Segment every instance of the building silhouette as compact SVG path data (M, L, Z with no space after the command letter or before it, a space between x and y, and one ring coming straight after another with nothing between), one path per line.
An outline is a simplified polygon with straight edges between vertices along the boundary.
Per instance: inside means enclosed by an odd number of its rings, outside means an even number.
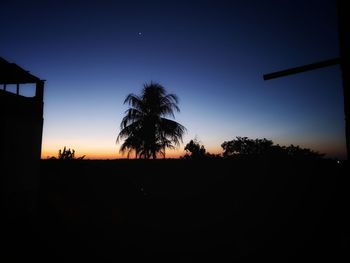
M16 218L29 215L36 211L37 206L40 168L43 120L43 101L44 81L13 63L11 63L0 57L0 154L0 170L2 185L2 209L9 218ZM20 94L20 89L22 84L36 84L35 97L27 97ZM8 91L11 86L16 88L16 92Z

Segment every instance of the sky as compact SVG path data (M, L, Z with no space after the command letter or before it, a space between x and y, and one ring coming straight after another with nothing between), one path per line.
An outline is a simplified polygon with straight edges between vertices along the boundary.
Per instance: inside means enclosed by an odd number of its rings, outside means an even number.
M326 154L330 157L345 158L345 130L341 76L339 65L267 81L262 80L263 74L337 57L339 53L337 28L336 1L329 0L221 1L62 1L29 1L1 0L0 57L19 65L45 81L43 142L42 147L42 158L57 156L57 152L65 146L75 149L77 156L84 155L88 158L121 158L116 140L127 105L122 104L128 93L140 93L144 83L159 82L168 92L178 95L180 111L174 118L188 129L182 144L176 151L167 150L167 157L183 156L185 144L195 137L210 153L222 153L221 144L238 136L246 136L252 138L268 138L281 145L301 145ZM34 87L23 88L22 92L29 97Z

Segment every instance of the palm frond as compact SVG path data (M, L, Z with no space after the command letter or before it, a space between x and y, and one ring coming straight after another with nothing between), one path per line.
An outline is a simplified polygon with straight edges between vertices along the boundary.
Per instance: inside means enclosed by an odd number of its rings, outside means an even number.
M131 124L138 121L142 120L143 116L143 113L139 110L134 108L130 108L125 112L126 114L127 115L123 117L120 127L122 129Z
M124 101L124 104L128 104L128 105L133 107L137 109L143 108L142 107L142 98L141 98L138 96L132 93L128 94Z

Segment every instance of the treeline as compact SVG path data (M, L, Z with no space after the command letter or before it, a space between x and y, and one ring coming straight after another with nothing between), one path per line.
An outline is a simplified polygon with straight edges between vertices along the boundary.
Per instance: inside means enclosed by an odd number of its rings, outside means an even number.
M275 160L279 159L308 160L319 160L324 158L324 154L307 148L303 148L299 146L295 146L292 144L288 146L281 146L278 144L274 144L274 142L265 138L261 139L251 139L247 137L235 137L237 138L230 141L224 141L221 145L223 152L220 154L210 154L205 148L197 139L190 140L190 142L185 145L184 150L187 151L185 155L180 157L180 159L190 159L194 160L207 159L255 159L260 158ZM59 150L58 157L50 157L47 159L70 160L81 160L85 158L85 155L80 157L75 157L75 150L64 147L63 150Z
M256 158L277 159L286 159L309 160L318 160L324 158L324 154L310 149L292 145L286 146L281 146L278 144L274 144L274 142L265 138L261 139L251 139L247 137L235 137L237 138L230 141L224 141L221 145L223 152L222 154L212 154L208 153L203 145L201 145L199 141L195 139L190 141L185 147L186 154L181 158L188 159L200 159L211 158L252 159Z

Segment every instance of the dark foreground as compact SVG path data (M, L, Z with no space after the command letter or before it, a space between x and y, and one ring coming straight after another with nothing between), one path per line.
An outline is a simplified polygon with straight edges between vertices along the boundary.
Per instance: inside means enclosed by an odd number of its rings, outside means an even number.
M208 160L204 161L172 160L145 161L139 160L97 161L69 161L45 160L41 163L41 180L38 213L32 220L24 218L7 220L4 229L6 244L2 246L5 255L15 261L32 260L46 262L88 261L103 262L200 262L204 260L214 262L236 262L264 260L286 262L327 260L337 262L349 262L348 248L349 234L349 181L345 165L332 162L297 163L293 162L276 163L259 161L242 161Z

